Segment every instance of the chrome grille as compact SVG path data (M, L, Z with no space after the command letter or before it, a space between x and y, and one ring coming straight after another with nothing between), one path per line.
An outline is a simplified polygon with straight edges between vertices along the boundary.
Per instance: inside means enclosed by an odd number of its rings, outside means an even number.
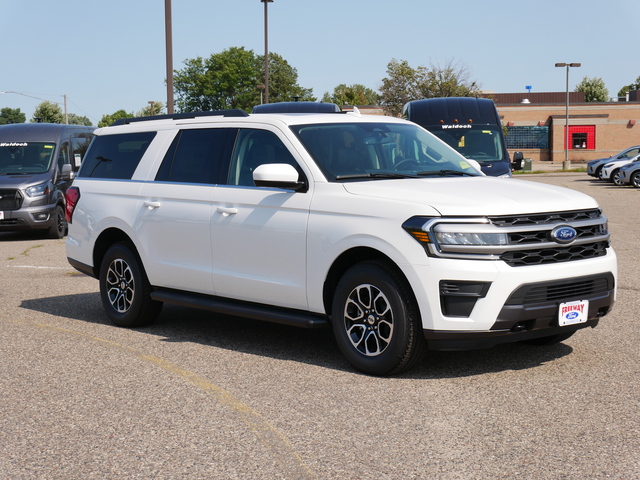
M533 225L541 225L565 223L570 223L579 221L597 219L602 215L600 209L590 209L588 210L573 211L526 215L508 216L502 216L488 217L492 224L502 227Z
M548 264L586 259L598 257L606 255L607 242L599 242L591 244L584 244L572 246L515 251L511 251L501 255L501 259L511 266L522 266Z

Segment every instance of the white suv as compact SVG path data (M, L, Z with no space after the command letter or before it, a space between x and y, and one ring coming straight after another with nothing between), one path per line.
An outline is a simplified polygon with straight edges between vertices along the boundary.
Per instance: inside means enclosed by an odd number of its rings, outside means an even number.
M132 328L152 322L165 302L306 327L332 326L339 348L354 367L369 374L390 375L412 367L426 349L470 349L517 341L546 344L564 340L581 327L594 327L615 303L616 257L610 246L606 220L594 199L574 191L517 180L485 177L469 161L421 127L400 119L345 113L302 114L246 113L236 110L132 119L98 130L66 200L69 234L66 243L68 259L75 268L98 279L104 308L114 323Z

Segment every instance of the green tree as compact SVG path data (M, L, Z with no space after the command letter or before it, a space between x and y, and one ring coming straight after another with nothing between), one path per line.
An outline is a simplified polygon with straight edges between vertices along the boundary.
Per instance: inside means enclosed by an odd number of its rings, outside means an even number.
M26 123L26 115L21 112L19 108L15 109L5 107L0 110L0 125L18 123Z
M288 101L293 101L297 98L300 101L314 101L317 99L313 95L312 89L307 89L298 85L298 75L297 70L278 54L270 51L269 56L269 103ZM260 66L257 76L260 79L259 84L264 84L264 55L256 57ZM259 100L250 106L261 103Z
M104 115L99 123L98 122L98 127L105 127L111 125L115 121L121 119L130 118L134 117L133 112L129 113L124 110L119 110L109 115Z
M184 61L185 69L175 71L174 80L177 110L184 112L232 109L236 108L250 111L253 106L260 103L260 85L264 85L264 68L263 57L256 56L254 52L243 47L233 47L204 59L200 57ZM300 87L297 83L297 70L293 68L281 56L270 52L269 79L270 102L291 100L296 96L303 100L312 100L311 90Z
M622 87L622 88L618 93L618 97L625 97L628 92L636 90L640 90L640 75L635 81L635 82L629 85Z
M326 103L334 103L340 106L345 105L378 105L380 102L380 95L373 90L360 84L353 84L348 86L345 84L340 84L334 88L333 93L325 92L322 101Z
M71 113L69 114L68 115L68 123L72 125L79 125L92 126L92 122L91 121L88 117L84 116L80 116L76 114L72 113Z
M407 61L392 59L387 66L387 76L382 80L381 95L381 102L386 113L395 116L399 116L405 103L412 100L425 98L459 96L475 96L479 94L480 90L477 82L470 80L469 70L466 66L449 61L443 66L431 64L429 68L420 65L415 69L410 66Z
M157 101L153 101L153 102L144 107L138 112L136 113L136 117L144 117L148 116L161 115L165 114L165 106L163 102Z
M382 85L380 89L381 95L381 103L386 114L398 117L401 114L403 106L409 101L417 99L421 97L419 87L420 79L424 77L426 73L425 67L412 68L406 60L400 60L392 59L387 66L387 76L382 81Z
M609 93L602 78L589 78L585 76L581 82L576 86L575 91L578 92L584 92L586 102L605 102L609 100Z
M61 124L65 121L63 112L61 108L58 104L45 100L37 106L31 119L30 122L35 123L33 122L56 123Z
M422 79L424 83L419 87L423 98L446 97L460 97L477 96L480 92L480 88L476 82L470 80L470 75L469 70L466 66L449 61L442 67L438 65L433 65L427 70L426 77Z

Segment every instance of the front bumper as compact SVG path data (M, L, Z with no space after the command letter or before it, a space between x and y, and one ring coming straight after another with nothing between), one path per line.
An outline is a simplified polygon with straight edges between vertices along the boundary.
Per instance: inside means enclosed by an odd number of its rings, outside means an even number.
M511 294L501 309L493 326L487 330L469 332L425 330L424 334L431 350L463 350L489 348L502 343L515 342L565 333L588 327L594 328L602 317L610 311L615 301L615 276L611 273L521 285ZM558 323L558 312L560 303L574 300L589 300L589 309L586 322L562 327Z
M48 229L54 225L55 219L54 212L56 207L56 203L51 205L45 205L24 207L18 210L12 210L4 211L0 220L0 231L32 230L33 229Z

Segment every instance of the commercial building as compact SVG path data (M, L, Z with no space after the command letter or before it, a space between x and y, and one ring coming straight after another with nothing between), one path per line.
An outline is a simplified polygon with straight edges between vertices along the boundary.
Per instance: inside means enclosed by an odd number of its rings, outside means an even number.
M549 93L495 94L484 95L494 100L507 133L506 139L507 147L511 154L515 151L522 151L525 157L537 161L561 162L565 160L566 92L547 92ZM608 157L628 147L640 144L640 124L636 125L640 118L640 104L637 91L630 93L626 101L598 102L585 102L583 92L570 92L569 99L568 140L568 160L573 163L582 163L594 159Z

